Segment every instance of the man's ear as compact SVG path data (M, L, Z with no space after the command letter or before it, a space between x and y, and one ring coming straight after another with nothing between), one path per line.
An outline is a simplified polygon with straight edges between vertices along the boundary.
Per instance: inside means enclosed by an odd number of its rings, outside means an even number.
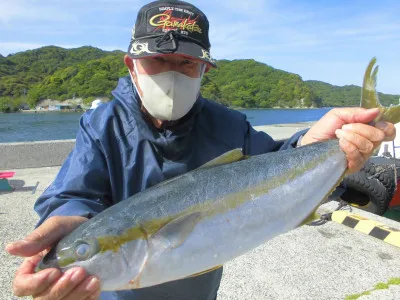
M127 55L125 55L124 58L124 62L127 67L129 71L129 72L133 78L132 79L136 81L136 74L134 70L134 64L132 58L131 58Z
M134 64L132 59L127 55L125 55L124 58L124 62L127 67L129 70L131 77L132 81L133 80L132 84L133 83L139 93L140 97L141 95L142 97L143 93L141 89L138 84L137 79L136 72L135 74L134 68Z
M134 67L132 58L131 58L127 55L125 55L124 58L124 62L125 64L131 72L132 73L134 73Z

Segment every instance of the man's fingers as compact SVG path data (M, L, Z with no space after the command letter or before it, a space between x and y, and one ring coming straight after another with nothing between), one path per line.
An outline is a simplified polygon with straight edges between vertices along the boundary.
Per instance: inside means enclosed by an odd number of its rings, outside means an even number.
M348 161L348 172L349 174L354 173L360 170L363 164L365 163L366 159L359 151L356 145L352 144L351 142L344 138L340 138L339 140L339 144L341 148L345 153Z
M370 126L365 124L356 123L352 124L347 124L342 127L343 130L353 131L357 133L378 144L384 141L391 141L395 138L396 134L396 129L393 123L386 122L381 121L376 123L375 127Z
M370 126L365 124L357 123L353 123L355 124L347 124L342 127L343 131L356 133L357 134L374 143L378 144L382 142L385 138L386 137L385 132L375 127Z
M62 300L89 299L97 299L100 295L101 291L100 288L100 284L99 279L93 276L91 276L87 278L68 295Z
M13 291L14 295L19 297L26 296L30 296L37 292L41 292L45 290L50 286L61 276L61 272L56 269L47 269L35 274L27 275L20 276L15 278L13 285Z
M96 300L100 298L101 291L97 291L99 292L96 292L92 294L88 297L85 299L83 300Z
M80 268L74 268L65 272L55 283L39 293L33 294L34 299L39 300L64 300L66 296L74 290L75 290L77 286L81 284L82 280L83 282L87 276L87 275L84 269ZM84 299L86 297L80 297L77 293L75 299Z
M25 259L19 268L16 273L16 276L27 274L33 274L36 266L43 257L43 254L41 254L31 257Z
M364 137L352 131L349 131L339 129L335 131L336 135L339 139L344 138L348 141L355 146L358 151L364 154L368 154L372 153L373 149L375 148L375 144L371 141Z
M17 272L15 278L13 282L13 289L14 295L20 297L25 296L29 296L35 293L41 292L45 290L56 280L60 277L61 273L58 269L47 269L37 273L33 273L36 265L42 256L38 255L31 258L26 258L20 267Z
M319 141L335 138L335 130L341 128L344 124L358 123L362 123L367 124L373 121L377 117L379 113L379 109L351 108L336 108L331 110L326 114L313 126L310 129L304 136L302 140L302 144L304 145Z
M396 129L394 125L394 124L387 122L379 121L375 126L382 131L385 135L385 137L383 141L392 141L396 136Z
M86 218L82 217L51 217L24 239L10 244L6 246L6 251L13 255L28 257L35 255L40 252L49 247L55 243L62 237L69 233L79 225L87 220Z
M6 247L6 251L13 255L25 257L29 257L35 255L49 247L52 244L48 242L48 237L43 234L42 230L38 228L29 235L22 240L17 241L7 245ZM54 231L53 234L57 234ZM52 234L49 235L52 236Z
M362 123L367 124L371 122L377 117L379 113L379 109L377 108L368 109L360 108L345 109L347 108L343 109L332 109L330 113L335 115L340 119L342 120L343 124L356 123Z

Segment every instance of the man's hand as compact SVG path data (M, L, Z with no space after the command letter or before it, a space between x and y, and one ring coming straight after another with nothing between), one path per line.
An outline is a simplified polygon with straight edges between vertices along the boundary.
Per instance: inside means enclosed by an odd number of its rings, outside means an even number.
M48 249L52 246L59 240L88 219L82 217L51 217L24 239L7 245L6 249L10 254L18 256L27 257L17 271L13 283L13 290L15 295L20 297L25 296L31 296L35 299L39 300L80 300L97 299L100 294L100 284L98 279L92 276L88 276L83 268L74 268L69 270L63 274L58 270L53 268L44 270L37 273L34 272L35 267L46 253Z
M317 122L304 136L301 141L301 145L305 145L338 137L341 149L345 152L348 162L348 173L354 173L360 170L364 164L369 158L377 147L384 141L390 141L395 138L396 132L394 124L386 122L378 122L375 126L366 125L375 119L379 113L379 109L349 108L337 108L330 111Z

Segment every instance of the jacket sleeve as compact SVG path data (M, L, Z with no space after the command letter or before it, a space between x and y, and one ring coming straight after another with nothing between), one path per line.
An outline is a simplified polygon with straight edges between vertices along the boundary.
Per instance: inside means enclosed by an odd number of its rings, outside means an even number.
M264 153L295 148L300 137L306 133L308 129L303 130L296 133L290 138L286 140L274 140L271 136L264 132L257 131L247 122L248 129L247 133L245 137L244 150L244 155L256 155Z
M91 129L88 120L88 114L84 114L80 121L80 126L77 134L75 146L62 166L54 181L37 200L34 206L35 211L39 214L40 218L38 226L45 220L52 216L82 216L90 218L110 206L109 200L110 190L109 176L106 159L99 146L90 134Z

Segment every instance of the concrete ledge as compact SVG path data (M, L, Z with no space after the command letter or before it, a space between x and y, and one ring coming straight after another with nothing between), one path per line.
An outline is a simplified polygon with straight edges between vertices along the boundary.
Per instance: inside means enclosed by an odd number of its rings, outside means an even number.
M66 158L73 148L75 143L74 139L68 140L57 140L33 142L9 143L0 143L0 170L34 168L58 166L61 166ZM255 126L254 128L259 131L263 131L267 133L277 140L287 139L300 130L310 127L314 122L303 122L305 123L282 124L259 126Z
M62 164L75 145L75 140L55 140L51 141L30 142L24 143L0 143L0 170L13 169L36 168L42 167L59 166Z

